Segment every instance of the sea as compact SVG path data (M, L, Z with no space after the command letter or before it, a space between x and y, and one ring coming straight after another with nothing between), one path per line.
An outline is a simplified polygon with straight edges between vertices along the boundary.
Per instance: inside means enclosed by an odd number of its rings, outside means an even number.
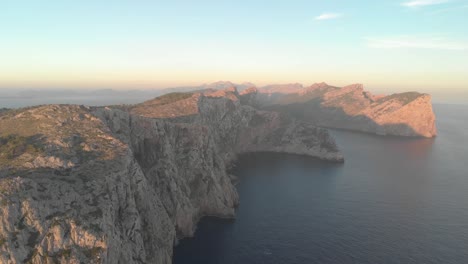
M390 264L396 263L447 264L468 264L468 105L441 105L433 105L437 118L438 136L432 139L387 137L347 131L331 130L346 159L344 164L335 164L301 156L265 154L249 154L241 157L232 172L240 178L237 188L240 196L240 205L235 220L225 220L207 217L200 222L194 237L181 240L176 248L173 260L175 264L202 264L295 263L299 264L323 263Z

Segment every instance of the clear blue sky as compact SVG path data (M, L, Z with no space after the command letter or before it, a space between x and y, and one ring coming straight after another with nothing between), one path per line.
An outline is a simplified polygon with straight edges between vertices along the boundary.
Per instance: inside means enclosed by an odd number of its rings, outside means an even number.
M220 80L249 81L261 84L284 82L302 82L306 84L322 81L338 85L360 82L374 90L393 91L408 89L439 93L463 94L468 88L468 0L376 0L352 1L347 0L309 1L223 1L75 0L1 0L0 5L0 87L84 87L144 88L194 84Z

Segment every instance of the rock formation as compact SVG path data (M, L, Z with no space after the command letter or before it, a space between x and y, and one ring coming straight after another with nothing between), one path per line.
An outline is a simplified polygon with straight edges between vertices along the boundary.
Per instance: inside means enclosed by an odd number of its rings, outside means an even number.
M264 109L273 110L288 114L305 121L324 127L347 129L383 135L434 137L437 133L430 95L411 92L381 96L376 96L364 90L361 84L350 85L342 88L330 86L325 83L318 83L307 88L297 84L259 88L258 98Z
M241 96L234 88L219 92L172 94L134 106L97 108L69 105L50 105L4 112L0 117L0 263L171 263L173 246L180 238L193 235L198 220L205 215L233 218L238 200L237 192L225 170L239 154L245 152L281 152L307 155L327 160L342 161L342 156L327 131L289 118L278 113L258 110L243 103L252 100L250 91Z

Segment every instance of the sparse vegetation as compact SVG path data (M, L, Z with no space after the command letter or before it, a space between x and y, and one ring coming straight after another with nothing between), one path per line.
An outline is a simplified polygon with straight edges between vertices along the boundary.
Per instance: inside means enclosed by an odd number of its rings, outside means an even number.
M102 252L103 249L100 247L95 247L88 249L83 253L90 259L95 259L100 258L100 256Z
M87 214L88 217L91 217L95 219L100 218L102 218L103 214L102 210L99 207L98 209Z
M63 105L50 105L30 108L16 109L2 113L0 117L0 167L19 174L26 173L32 168L46 168L51 164L57 167L76 166L91 160L109 160L115 158L118 142L102 128L105 126L84 107ZM66 172L60 171L56 174L61 176Z
M55 218L64 216L66 214L63 212L55 212L51 214L47 216L46 215L46 220L49 220L54 219L55 221Z
M172 103L178 101L183 100L189 98L193 95L193 93L187 92L186 93L180 92L175 92L173 93L166 94L149 101L148 103L152 105L163 105Z
M382 102L394 99L396 99L403 103L405 105L413 101L419 97L421 96L421 94L417 92L404 92L406 93L402 93L394 94L390 95L381 99Z
M16 223L16 228L20 230L23 230L26 226L24 222L25 222L25 216L22 216L17 224Z
M91 224L89 228L91 230L96 233L100 233L103 232L103 231L99 225L95 224Z
M33 263L33 260L39 253L37 249L33 249L28 255L24 261L24 263L28 264Z
M175 93L170 93L145 102L134 106L130 111L133 115L134 114L147 117L156 118L180 118L192 116L198 114L198 100L192 96L196 93L188 92L177 92Z
M50 226L51 228L56 226L60 226L60 223L58 219L53 219Z
M71 255L72 250L68 248L66 249L62 249L57 252L56 257L58 258L62 258L62 257L66 259L69 259Z
M43 149L41 145L36 141L37 137L27 137L21 136L14 134L4 137L0 137L0 165L13 159L23 154L27 153L35 156L42 153Z
M0 193L2 194L6 194L7 192L7 190L5 186L0 185Z
M35 246L40 235L41 234L37 231L33 231L35 232L30 232L30 235L26 244L28 246L32 248L35 247Z
M2 236L0 236L0 248L6 243L6 239Z

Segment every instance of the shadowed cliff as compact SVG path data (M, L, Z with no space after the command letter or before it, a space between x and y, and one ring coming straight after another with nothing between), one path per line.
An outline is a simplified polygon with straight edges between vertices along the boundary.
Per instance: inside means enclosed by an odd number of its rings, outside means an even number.
M330 86L324 83L320 83L307 87L299 87L293 84L289 89L287 85L279 88L261 88L256 96L263 109L278 111L324 127L339 128L360 131L382 135L412 136L419 137L434 137L437 133L430 95L411 92L381 96L374 95L364 90L362 85L358 84L347 86L342 88Z

